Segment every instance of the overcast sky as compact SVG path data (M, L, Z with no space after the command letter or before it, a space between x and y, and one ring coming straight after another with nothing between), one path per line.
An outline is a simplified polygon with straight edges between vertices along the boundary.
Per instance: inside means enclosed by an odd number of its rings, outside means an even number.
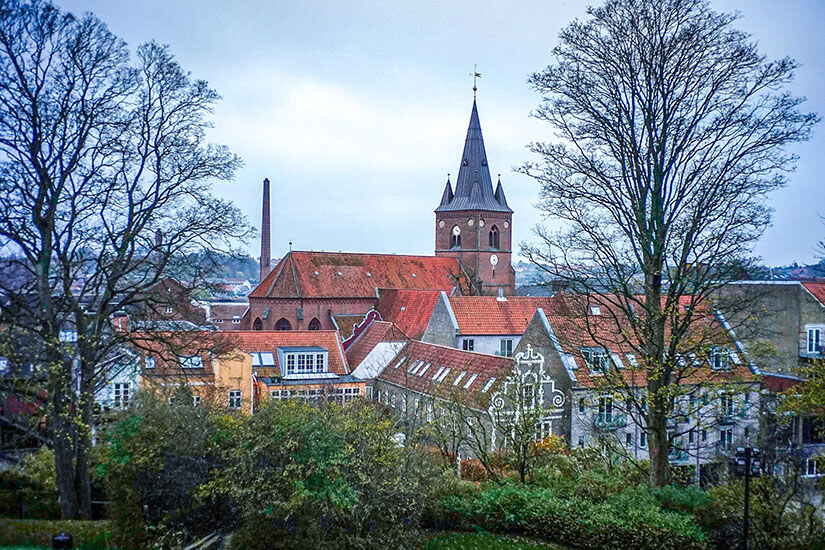
M515 242L532 240L532 228L543 220L533 206L539 189L534 181L513 172L513 167L533 159L525 147L529 142L552 139L549 126L529 117L540 97L525 84L528 75L548 65L559 31L576 17L585 17L586 1L515 2L418 1L410 2L138 0L55 0L71 12L93 11L132 47L151 39L170 45L183 67L206 81L224 97L216 109L210 140L229 146L245 163L232 183L217 185L216 194L234 200L255 226L260 227L261 180L269 176L273 185L273 257L284 254L291 239L294 249L432 254L434 246L434 213L448 172L456 176L471 106L473 64L482 74L478 95L479 111L493 177L499 172L512 210ZM803 108L825 114L825 0L711 0L716 11L740 11L738 27L750 33L768 57L791 56L802 64L791 91L809 98ZM820 123L811 141L793 148L801 159L788 187L773 194L774 222L755 250L771 265L814 261L816 243L825 236L824 213L825 129ZM258 256L259 240L248 243L252 256Z

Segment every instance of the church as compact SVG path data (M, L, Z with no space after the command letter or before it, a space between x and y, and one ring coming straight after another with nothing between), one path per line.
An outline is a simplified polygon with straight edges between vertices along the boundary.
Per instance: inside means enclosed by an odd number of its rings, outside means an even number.
M511 265L512 245L512 211L507 203L500 177L494 190L482 133L477 104L474 98L467 132L455 187L448 178L435 213L435 248L433 256L297 251L289 251L274 268L270 268L270 182L266 178L263 183L261 258L261 281L249 296L249 307L242 320L243 328L250 330L339 330L345 335L375 307L383 292L402 290L423 291L443 291L451 295L513 295L515 288L515 273Z

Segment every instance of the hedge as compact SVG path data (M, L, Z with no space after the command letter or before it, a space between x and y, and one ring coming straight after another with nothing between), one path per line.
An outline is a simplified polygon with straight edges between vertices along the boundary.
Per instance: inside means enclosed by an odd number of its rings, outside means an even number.
M468 522L493 532L522 534L542 540L561 543L580 548L604 549L623 549L702 550L708 547L708 537L689 514L662 509L652 492L645 488L628 490L601 501L561 496L547 489L530 486L486 484L476 492L463 496L448 496L441 501L446 512L454 514Z
M52 544L52 537L62 531L72 536L75 548L100 549L109 548L107 543L110 539L111 526L109 521L57 520L20 520L3 518L0 522L0 546L40 546L50 548Z

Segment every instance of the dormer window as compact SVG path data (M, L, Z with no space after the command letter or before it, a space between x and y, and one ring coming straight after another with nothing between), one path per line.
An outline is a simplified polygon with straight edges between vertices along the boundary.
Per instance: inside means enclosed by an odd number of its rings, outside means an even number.
M709 362L712 369L717 370L726 370L729 366L729 349L726 347L715 346L711 348Z
M591 315L596 316L600 316L601 314L601 309L599 305L590 305L589 310Z
M279 360L284 377L305 377L308 375L314 375L323 374L328 372L328 350L320 347L307 347L305 348L298 347L294 348L279 348L278 351Z
M591 371L596 372L607 372L610 360L607 351L602 348L583 348L581 351L581 356L587 364Z
M179 356L180 365L182 369L200 369L204 368L202 358L199 356Z

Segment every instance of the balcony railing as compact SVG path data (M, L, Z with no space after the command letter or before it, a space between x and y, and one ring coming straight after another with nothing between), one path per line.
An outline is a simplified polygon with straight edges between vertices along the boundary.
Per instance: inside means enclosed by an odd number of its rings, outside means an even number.
M627 416L624 414L597 414L594 423L597 428L608 431L622 428L627 426Z

